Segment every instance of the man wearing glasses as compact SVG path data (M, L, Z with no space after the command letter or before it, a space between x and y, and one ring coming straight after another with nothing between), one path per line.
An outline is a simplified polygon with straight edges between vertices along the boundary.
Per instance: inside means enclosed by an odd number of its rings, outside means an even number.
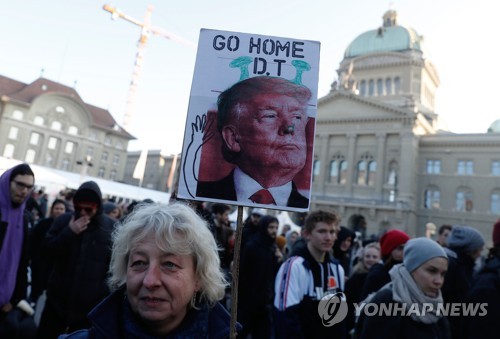
M29 255L28 244L28 237L29 227L27 219L24 216L25 204L34 186L34 174L29 165L25 164L20 164L4 172L0 177L0 337L11 337L12 332L8 332L7 319L8 315L16 306L19 301L26 298L27 288L27 271Z
M47 294L47 299L38 331L38 338L55 338L62 333L70 333L76 330L91 327L86 317L88 312L109 294L106 281L111 254L111 234L113 230L115 221L103 213L101 190L95 182L91 181L82 184L73 196L74 211L62 215L56 218L45 239L46 257L54 263L54 269L48 281Z

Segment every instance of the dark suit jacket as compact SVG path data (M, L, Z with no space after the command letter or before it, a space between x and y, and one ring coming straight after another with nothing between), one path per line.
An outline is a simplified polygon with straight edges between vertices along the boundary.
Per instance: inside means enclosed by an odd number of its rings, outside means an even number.
M196 195L199 197L204 197L216 199L237 201L237 198L234 183L234 170L229 175L218 181L213 181L209 182L205 181L199 181L197 185L197 191ZM307 208L309 205L309 200L298 192L296 185L292 181L292 190L287 202L288 207Z

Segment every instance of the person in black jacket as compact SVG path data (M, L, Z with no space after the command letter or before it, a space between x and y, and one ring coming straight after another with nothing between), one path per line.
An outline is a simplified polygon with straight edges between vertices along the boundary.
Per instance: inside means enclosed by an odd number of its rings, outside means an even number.
M387 283L390 282L390 278L389 271L393 266L402 262L403 260L403 249L405 244L410 238L406 233L400 230L394 229L386 232L380 239L381 254L383 260L383 264L379 263L373 265L370 270L366 279L361 293L360 300L365 299L370 294L377 291Z
M102 213L102 197L100 189L95 182L90 181L82 184L76 192L73 199L74 211L62 215L56 218L45 239L44 247L48 258L54 266L48 282L47 297L38 332L39 338L56 338L59 334L89 327L90 324L86 316L88 312L110 293L106 281L111 255L111 236L115 221Z
M487 314L482 314L478 313L465 319L465 327L464 336L473 339L479 338L488 339L498 338L498 322L500 318L500 220L495 223L493 230L493 243L494 247L490 249L489 255L485 265L478 274L468 294L466 301L475 305L482 304L487 304Z
M41 220L31 229L30 240L31 264L32 277L30 299L32 302L36 302L47 286L47 280L52 268L51 261L46 258L43 249L43 243L48 231L56 218L66 212L66 203L61 199L56 199L52 204L49 217Z
M258 233L244 245L241 251L239 277L238 300L238 321L242 324L243 328L241 335L244 339L249 333L254 338L272 338L273 328L272 316L274 296L274 278L279 266L279 259L277 255L277 246L275 242L279 223L277 218L270 216L263 216L258 223Z

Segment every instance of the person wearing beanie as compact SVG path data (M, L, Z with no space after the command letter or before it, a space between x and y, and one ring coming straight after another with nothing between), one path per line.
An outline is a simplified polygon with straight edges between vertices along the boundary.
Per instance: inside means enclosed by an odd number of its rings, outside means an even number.
M445 303L460 303L465 302L465 299L471 288L474 280L474 270L476 263L480 258L485 242L481 233L471 226L453 225L452 231L448 237L447 242L448 247L445 249L449 258L449 265L444 284L442 288L442 292ZM463 338L463 325L464 319L461 317L450 317L450 321L451 331L454 338Z
M37 334L39 338L55 338L60 334L90 327L90 323L86 316L88 312L110 293L106 283L111 255L112 240L111 235L114 228L115 221L103 213L102 193L96 182L89 181L81 184L73 198L74 211L63 214L55 219L45 238L44 249L48 260L52 261L54 266L47 285L47 297Z
M397 229L392 229L383 234L379 241L383 263L378 263L372 266L365 281L361 294L361 301L371 293L375 292L378 290L390 281L389 270L396 264L403 262L403 247L410 238L405 232Z
M333 247L333 255L339 262L344 269L346 277L350 276L351 247L357 235L354 232L343 226L341 226L336 240Z
M12 338L17 336L22 329L19 322L13 326L12 322L7 321L15 312L18 302L27 298L29 251L28 237L30 230L29 212L25 209L26 203L34 187L36 177L28 164L20 164L5 171L0 177L0 338ZM23 333L29 338L30 333ZM35 331L28 328L28 332Z
M498 321L500 318L500 228L500 220L494 224L492 234L493 246L490 250L488 257L484 266L477 275L469 292L466 301L468 303L488 304L487 314L466 317L465 322L464 336L467 338L498 338Z
M358 338L450 338L449 324L447 318L442 314L437 313L438 306L442 306L443 300L440 289L444 281L444 276L448 267L448 258L446 252L437 242L425 237L410 239L404 246L404 256L403 263L394 265L390 271L391 282L387 284L382 288L371 298L370 303L381 305L385 305L397 303L397 307L408 311L417 308L421 312L410 312L406 315L398 314L386 315L378 313L368 316L362 311L356 329Z

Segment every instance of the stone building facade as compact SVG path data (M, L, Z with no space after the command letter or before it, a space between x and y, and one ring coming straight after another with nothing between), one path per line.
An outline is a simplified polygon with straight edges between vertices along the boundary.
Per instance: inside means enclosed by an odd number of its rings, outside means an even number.
M486 134L455 134L443 129L434 104L439 78L437 71L426 57L422 39L413 29L399 25L395 10L384 13L382 26L359 35L347 48L338 70L339 79L332 84L331 92L319 99L315 143L311 208L333 207L343 215L343 224L351 226L360 214L367 220L367 234L379 234L390 228L398 228L406 231L412 236L423 236L429 223L438 227L443 224L464 224L478 228L490 243L492 226L500 215L500 131L494 123Z
M85 103L75 89L41 77L29 85L0 75L0 155L7 158L12 158L30 163L71 172L80 173L114 181L123 181L128 143L135 138L117 124L115 120L107 110Z

